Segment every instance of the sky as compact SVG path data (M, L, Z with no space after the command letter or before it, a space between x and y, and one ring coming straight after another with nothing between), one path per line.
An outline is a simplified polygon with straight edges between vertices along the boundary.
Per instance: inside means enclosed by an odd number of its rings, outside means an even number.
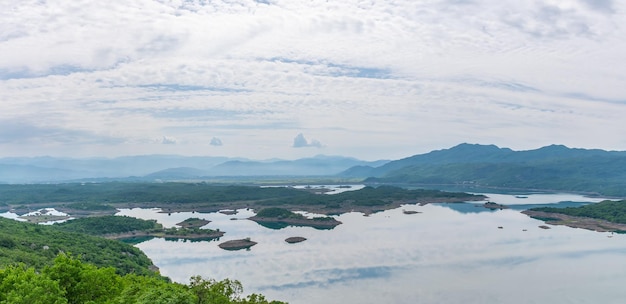
M321 154L350 156L366 160L396 159L465 143L492 144L517 150L529 150L556 143L574 147L626 151L626 1L608 0L369 0L246 0L166 1L0 0L0 113L0 157L16 156L111 157L124 155L167 154L293 159Z

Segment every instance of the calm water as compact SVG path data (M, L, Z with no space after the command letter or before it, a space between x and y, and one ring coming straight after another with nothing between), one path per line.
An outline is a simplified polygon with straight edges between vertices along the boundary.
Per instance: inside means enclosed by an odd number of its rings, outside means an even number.
M147 209L122 210L119 214L157 220L168 227L189 217L201 217L213 221L205 227L226 231L226 235L218 242L177 242L154 239L135 245L144 251L161 270L162 274L185 284L193 274L217 279L230 278L240 280L246 292L264 293L269 298L298 303L602 303L623 303L626 294L626 235L615 235L557 226L547 230L538 228L542 223L511 209L491 211L468 204L433 204L424 206L410 205L365 217L359 213L349 213L336 217L344 223L332 230L319 230L303 227L290 227L279 230L272 230L245 219L253 214L242 209L238 215L187 213L166 214ZM566 194L532 195L522 199L507 195L495 194L488 200L509 205L555 204L562 201L593 202L601 200ZM225 251L216 246L220 241L248 237L259 243L248 251ZM291 236L303 236L309 240L296 244L286 244L283 239ZM403 209L423 212L410 215L403 214Z

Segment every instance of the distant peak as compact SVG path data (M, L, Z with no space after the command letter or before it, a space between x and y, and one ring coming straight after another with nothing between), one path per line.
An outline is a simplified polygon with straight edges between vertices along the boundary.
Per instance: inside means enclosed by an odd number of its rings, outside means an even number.
M452 150L462 150L473 149L494 150L498 150L504 149L497 146L492 144L491 145L475 144L465 143L461 143L449 149ZM503 148L505 149L509 149L507 148Z
M566 146L561 144L551 144L553 145L546 146L540 149L560 149L558 150L571 149Z

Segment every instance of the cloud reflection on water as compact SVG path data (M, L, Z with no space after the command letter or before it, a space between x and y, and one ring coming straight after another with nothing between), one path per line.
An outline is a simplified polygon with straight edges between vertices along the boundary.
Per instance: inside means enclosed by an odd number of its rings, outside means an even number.
M317 230L306 227L289 227L279 230L266 229L248 220L231 221L229 216L218 214L173 214L169 217L204 217L213 221L208 226L226 231L222 240L248 237L259 243L247 251L230 252L219 249L216 242L166 242L158 238L136 245L148 254L165 275L176 281L187 282L189 277L197 274L216 279L231 278L240 280L248 292L261 292L270 298L288 301L293 304L338 302L345 303L460 303L493 303L566 302L575 300L582 303L609 303L618 298L618 283L626 280L626 250L623 245L624 234L607 238L607 234L559 226L546 230L539 228L542 223L511 209L476 213L463 213L442 205L433 204L424 206L409 205L364 217L361 213L346 213L337 218L344 223L331 230ZM291 236L304 236L308 241L296 244L287 244L284 239ZM149 211L147 217L170 220L166 215ZM402 209L419 211L423 213L409 215L403 214Z

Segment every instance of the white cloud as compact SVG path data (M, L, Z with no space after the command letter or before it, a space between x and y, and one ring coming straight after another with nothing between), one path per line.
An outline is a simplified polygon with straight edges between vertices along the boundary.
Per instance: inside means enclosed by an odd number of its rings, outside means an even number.
M213 137L210 142L210 145L215 146L221 146L223 145L222 140L216 137Z
M292 147L296 148L311 147L321 148L322 146L321 142L317 140L313 139L310 141L307 140L302 133L300 133L294 138Z
M162 144L171 145L176 144L177 142L176 138L165 136L164 135L161 141Z
M626 143L617 132L626 126L621 121L626 112L625 80L626 25L625 4L617 1L559 0L538 1L446 0L375 2L349 1L238 1L236 5L227 1L143 2L61 1L47 2L16 1L0 11L0 107L0 125L20 136L0 132L0 151L22 151L33 154L40 153L40 145L65 138L65 148L49 149L46 153L71 154L77 151L102 151L93 146L105 142L112 143L106 153L155 150L170 153L201 153L216 131L228 137L228 144L219 151L249 157L299 157L310 149L282 149L281 138L290 138L294 129L322 137L329 153L375 158L399 157L465 142L493 143L514 148L532 148L551 143L565 143L569 146L626 150ZM16 138L31 138L28 145L16 146ZM65 136L38 136L52 132ZM177 145L154 145L174 141ZM305 144L322 146L316 140Z

